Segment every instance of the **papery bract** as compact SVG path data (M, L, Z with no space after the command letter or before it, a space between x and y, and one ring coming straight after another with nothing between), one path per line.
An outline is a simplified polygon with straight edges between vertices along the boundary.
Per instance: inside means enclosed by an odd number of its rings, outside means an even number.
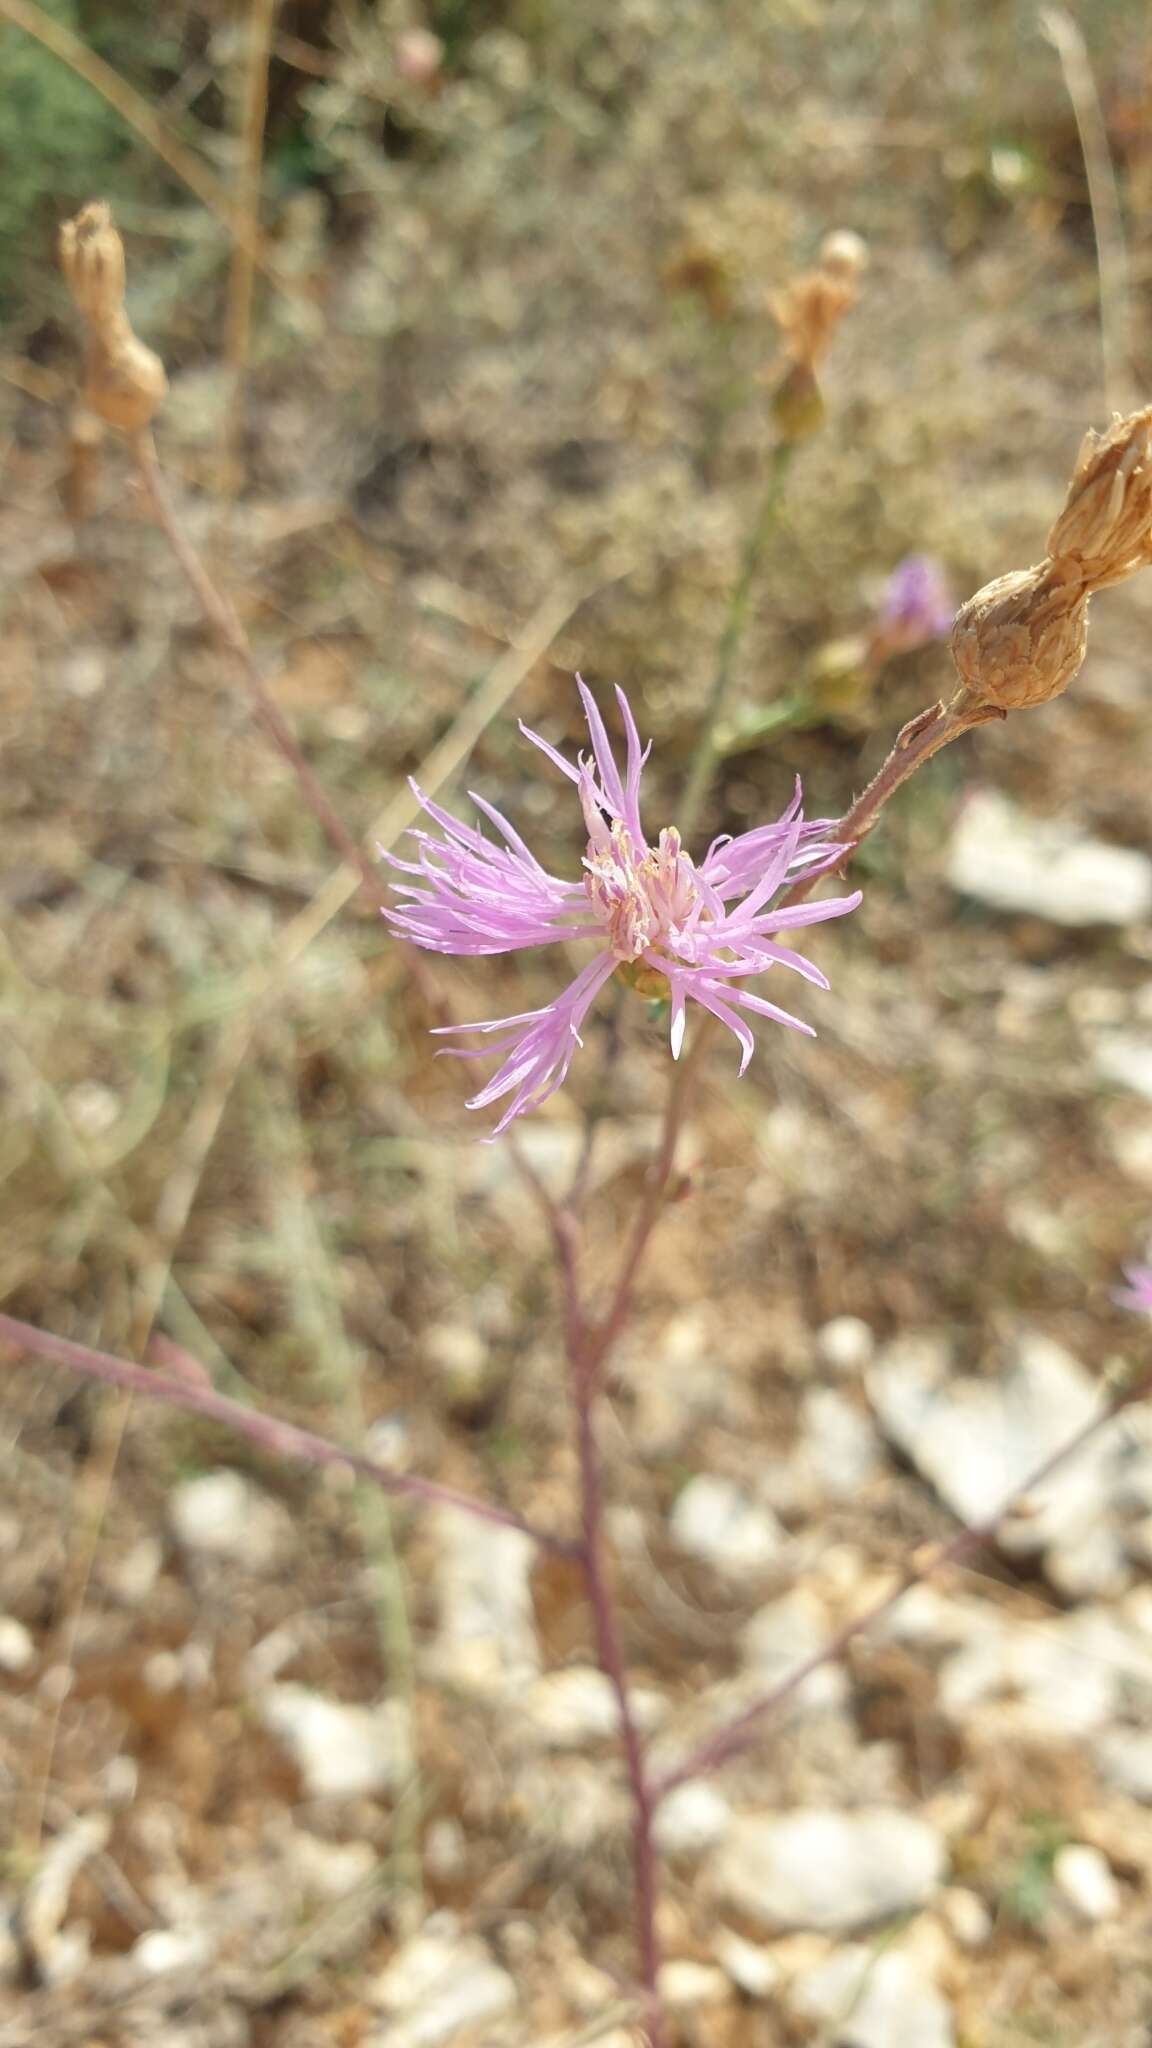
M585 1016L604 984L621 968L633 985L668 998L672 1056L680 1054L689 999L715 1015L739 1040L742 1074L755 1046L747 1015L764 1017L813 1036L810 1026L743 985L770 968L783 965L823 989L829 985L819 969L778 940L777 934L840 916L857 906L859 893L772 910L772 902L790 880L821 873L842 859L844 848L831 841L829 821L804 822L799 788L780 819L738 836L715 839L698 867L683 849L677 830L664 827L653 845L645 835L638 806L641 776L646 757L625 692L615 691L627 744L621 773L595 700L578 678L593 751L573 765L548 742L522 725L524 734L577 789L588 837L581 880L565 880L546 871L505 816L475 793L471 800L501 836L499 844L413 788L436 831L415 830L418 857L411 862L388 856L399 878L393 885L402 903L387 915L396 931L423 948L461 955L501 954L535 946L585 940L597 943L597 954L553 1001L540 1009L445 1030L480 1034L486 1043L470 1049L450 1048L459 1057L501 1056L500 1068L468 1105L480 1109L509 1097L493 1135L548 1098L566 1077Z

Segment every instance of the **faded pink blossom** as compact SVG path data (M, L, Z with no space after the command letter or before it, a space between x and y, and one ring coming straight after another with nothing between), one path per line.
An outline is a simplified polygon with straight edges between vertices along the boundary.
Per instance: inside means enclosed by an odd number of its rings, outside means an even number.
M880 611L878 634L886 654L911 651L935 639L947 637L954 620L956 607L939 564L930 556L914 554L902 559L888 579Z
M542 1009L444 1030L492 1035L489 1043L471 1049L450 1048L459 1057L502 1056L498 1071L468 1104L478 1109L509 1098L492 1135L546 1100L566 1079L585 1016L602 987L617 972L639 992L668 1000L672 1057L681 1054L689 998L717 1017L739 1041L743 1074L755 1046L747 1015L765 1017L813 1036L812 1027L743 985L772 967L786 967L823 989L828 981L807 959L779 942L776 934L838 917L857 907L859 893L772 910L771 902L791 878L825 871L844 851L829 840L829 821L803 822L800 787L781 819L738 836L715 839L698 867L684 851L676 828L665 827L653 845L645 835L639 808L640 777L646 757L625 692L615 691L626 740L626 765L621 774L596 702L578 678L593 754L573 765L545 740L521 724L527 737L577 789L588 836L581 879L565 880L546 872L503 814L475 793L471 799L504 841L490 840L412 787L439 833L416 830L417 861L389 860L403 878L392 885L404 902L388 914L394 929L419 946L450 954L485 955L581 940L596 942L597 952L563 991Z
M1127 1287L1115 1296L1119 1304L1139 1311L1152 1313L1152 1267L1132 1264L1124 1269Z

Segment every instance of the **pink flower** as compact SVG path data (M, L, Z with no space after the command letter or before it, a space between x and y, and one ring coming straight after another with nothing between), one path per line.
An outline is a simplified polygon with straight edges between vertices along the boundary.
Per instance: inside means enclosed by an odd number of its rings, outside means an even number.
M1115 1298L1119 1304L1140 1311L1152 1313L1152 1267L1132 1265L1124 1269L1128 1287L1118 1292Z
M646 758L625 693L615 691L626 738L626 766L621 774L596 702L578 678L593 753L574 766L546 741L521 724L523 733L578 790L588 837L581 880L563 880L546 871L503 815L478 795L471 799L501 836L500 845L414 789L439 833L415 831L420 856L413 862L390 859L403 878L392 885L404 902L387 915L397 931L419 946L449 954L484 955L581 940L595 941L597 953L545 1008L446 1030L491 1034L491 1042L472 1049L451 1048L460 1057L502 1056L497 1073L468 1104L478 1109L510 1097L492 1135L544 1101L565 1081L585 1016L602 987L617 972L640 993L668 1000L672 1057L681 1054L689 998L714 1015L738 1038L743 1074L754 1048L748 1013L812 1035L811 1027L743 985L772 967L787 967L823 989L828 981L807 959L779 942L776 934L843 915L857 906L859 893L772 911L771 902L789 879L821 873L841 859L844 850L828 840L829 822L804 823L799 789L780 820L738 836L716 839L698 867L683 850L677 830L666 826L653 846L645 835L638 806L641 774Z
M957 609L939 565L929 556L914 554L902 559L888 579L880 612L880 631L887 653L911 651L934 639L946 637L950 632Z

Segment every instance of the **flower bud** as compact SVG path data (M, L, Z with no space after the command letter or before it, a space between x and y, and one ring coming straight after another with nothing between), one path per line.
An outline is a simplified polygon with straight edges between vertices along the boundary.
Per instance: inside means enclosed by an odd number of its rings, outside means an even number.
M770 411L782 439L787 442L799 442L819 431L825 419L825 406L816 378L810 367L801 363L792 363L774 388L770 400Z
M167 391L167 379L161 359L135 336L124 309L125 264L123 246L106 203L93 202L60 228L59 245L60 263L73 300L89 327L82 391L83 405L97 418L125 432L137 432L149 423Z
M1036 567L1004 575L989 583L962 606L953 625L950 644L955 665L971 701L1007 712L1039 705L1063 691L1079 670L1086 650L1088 590L1060 580L1049 561Z
M1085 582L1096 587L1118 579L1152 559L1152 406L1125 417L1114 416L1112 427L1102 435L1089 430L1082 443L1064 509L1049 534L1048 552L1067 574L1070 568Z

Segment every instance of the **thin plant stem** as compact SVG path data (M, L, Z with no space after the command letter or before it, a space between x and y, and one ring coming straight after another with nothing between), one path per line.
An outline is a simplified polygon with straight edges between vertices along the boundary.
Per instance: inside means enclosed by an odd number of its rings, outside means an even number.
M256 251L260 245L260 191L267 106L269 61L278 0L251 0L248 8L236 210L242 229L234 244L229 274L225 316L224 356L231 384L224 424L221 487L228 496L234 496L241 482L245 375L251 336Z
M1152 1392L1152 1369L1150 1365L1056 1448L1004 1497L995 1510L980 1522L962 1526L950 1539L907 1567L886 1592L845 1623L826 1643L721 1727L714 1730L674 1768L665 1773L651 1788L655 1805L684 1782L714 1772L748 1745L817 1670L838 1660L857 1637L874 1627L909 1591L951 1564L962 1562L994 1540L1003 1521L1119 1415Z
M729 698L737 655L746 630L752 594L769 539L779 520L785 486L797 443L782 438L774 444L769 454L765 478L752 523L745 540L738 575L730 594L718 648L716 667L704 715L701 735L680 808L679 828L684 839L690 839L707 796L720 754L720 733Z
M221 1424L269 1455L319 1467L340 1467L379 1486L385 1493L458 1510L495 1525L516 1529L550 1554L578 1559L581 1546L542 1528L510 1510L415 1475L395 1473L366 1456L291 1423L254 1410L217 1392L207 1381L200 1385L190 1370L188 1378L174 1378L61 1337L0 1313L0 1342L81 1375Z
M658 1983L660 1956L656 1919L657 1889L656 1859L652 1831L653 1804L631 1694L607 1552L601 1456L596 1436L596 1362L587 1347L569 1360L580 1487L582 1543L580 1561L591 1612L598 1662L615 1695L624 1763L632 1807L633 1902L641 1978L646 2000L645 2030L651 2048L666 2048L667 2036Z
M150 429L132 437L132 450L146 501L215 634L240 667L258 720L291 769L308 804L340 858L351 866L378 903L382 894L374 865L340 819L267 687L253 655L248 637L234 607L213 581L183 529L167 489Z

